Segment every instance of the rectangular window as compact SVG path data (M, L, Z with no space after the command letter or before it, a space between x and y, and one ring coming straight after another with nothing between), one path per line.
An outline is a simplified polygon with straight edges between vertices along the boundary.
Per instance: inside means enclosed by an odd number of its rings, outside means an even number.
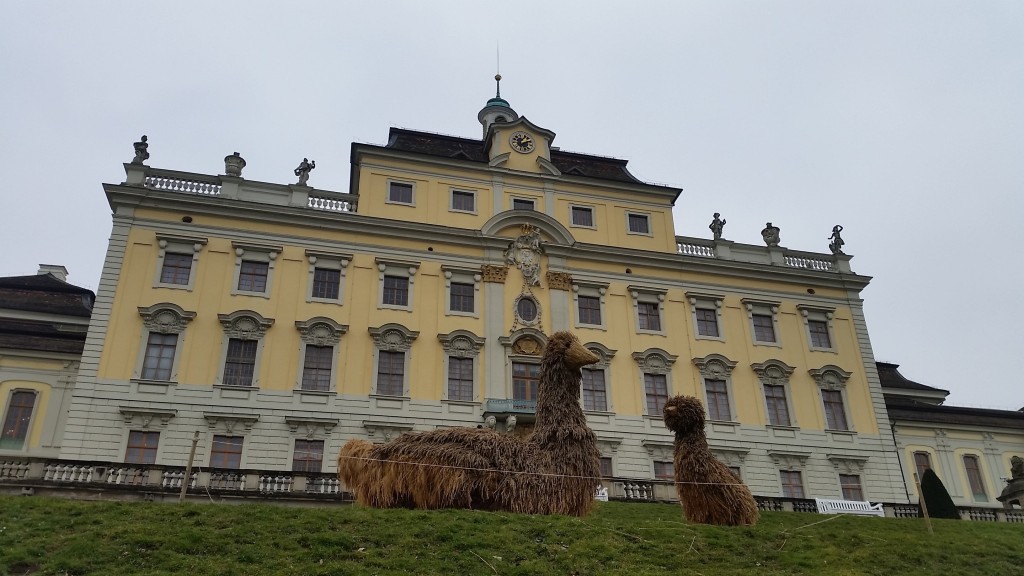
M628 216L628 224L629 232L641 234L650 234L649 220L647 215L630 213Z
M240 436L235 436L213 435L213 444L211 448L210 463L210 468L232 469L236 469L240 468L243 443L244 437Z
M662 374L653 374L645 373L644 376L647 414L651 416L662 416L665 404L668 398L667 381L666 375Z
M324 440L310 440L296 439L294 448L292 470L296 472L318 473L322 471L322 467L324 448Z
M916 452L913 454L916 471L918 476L918 481L920 481L923 476L925 471L931 469L930 456L927 452Z
M341 274L341 270L322 268L314 268L313 283L311 297L321 299L337 300L339 296Z
M540 365L536 364L519 362L513 362L513 400L536 400L540 374Z
M17 390L10 395L10 401L3 423L3 428L0 432L0 449L17 450L22 448L27 437L30 423L36 399L37 392L33 391Z
M602 325L600 297L591 296L578 296L578 304L579 324Z
M475 296L475 286L471 284L451 282L450 287L450 311L474 313L475 309L474 294Z
M754 340L760 342L776 342L773 320L773 316L764 314L752 314L752 318L754 330Z
M408 295L409 291L408 278L399 276L384 276L383 301L384 305L408 306Z
M571 220L573 225L575 226L594 227L593 214L593 209L588 207L583 207L573 206L571 209Z
M405 352L400 352L384 351L382 350L378 352L378 371L377 394L392 396L402 396L404 391L404 382Z
M586 369L585 367L582 371L582 394L584 410L593 411L608 411L606 388L605 385L605 374L603 369Z
M601 457L599 461L599 466L600 474L602 478L609 478L613 477L613 463L611 457Z
M703 309L697 308L695 312L697 323L698 336L720 337L720 334L717 319L717 312L714 310Z
M521 199L512 199L512 210L526 210L533 211L535 204L533 200Z
M448 361L448 400L473 401L473 359L449 356Z
M156 458L159 439L159 432L147 431L136 431L132 430L129 435L125 457L125 463L147 465L156 463Z
M737 466L729 466L728 469L732 474L735 478L737 482L742 482L741 468Z
M269 263L265 262L249 261L243 260L240 267L237 290L241 291L261 293L266 292L269 269Z
M405 183L391 182L389 185L389 194L388 198L390 202L396 203L413 204L413 188L412 184Z
M160 380L167 381L171 379L178 334L166 334L151 332L148 338L142 369L141 378L151 380Z
M667 461L654 461L654 468L655 478L659 480L675 480L673 462Z
M167 252L164 256L161 272L160 282L164 284L189 285L190 272L193 261L193 254L173 253Z
M790 420L786 395L785 387L780 385L765 385L764 388L765 393L769 424L775 426L790 426Z
M228 345L222 384L232 386L252 386L254 377L258 340L246 340L231 338Z
M708 416L711 420L726 421L731 421L731 413L728 395L727 382L723 380L705 379L705 384L707 399Z
M637 309L639 326L640 330L661 331L659 304L647 302L637 302Z
M301 387L303 390L320 391L327 391L331 389L334 346L318 346L306 344Z
M843 403L842 392L838 390L821 390L824 405L826 420L826 428L833 430L849 430Z
M801 472L797 471L780 471L780 476L782 485L783 497L794 498L805 498L804 493Z
M452 209L458 211L475 212L475 192L452 190Z
M977 501L987 501L987 497L981 472L978 457L974 455L964 455L963 460L965 469L974 499Z
M842 495L844 500L863 501L864 499L863 492L859 475L839 474Z
M827 322L816 320L808 320L807 323L809 330L811 341L811 346L818 348L831 348L831 345Z

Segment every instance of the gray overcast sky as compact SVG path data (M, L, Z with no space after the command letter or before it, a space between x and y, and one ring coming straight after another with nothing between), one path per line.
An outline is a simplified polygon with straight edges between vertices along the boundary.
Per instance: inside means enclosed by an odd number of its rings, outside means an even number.
M73 283L96 289L111 224L101 182L121 182L136 139L149 135L152 167L221 174L224 156L238 150L247 159L246 178L286 183L304 155L318 162L310 185L347 192L350 142L385 143L390 125L479 138L476 113L493 94L496 44L501 43L502 94L521 115L556 132L562 149L626 158L638 178L685 188L675 211L677 234L706 237L712 212L724 214L727 239L758 244L766 220L780 227L783 247L826 252L831 226L842 223L854 271L875 277L863 295L876 359L900 363L907 377L952 391L949 403L1017 409L1024 406L1022 269L1024 199L1024 1L736 2L352 2L28 2L0 0L0 156L2 213L0 275L33 274L39 262L65 264Z

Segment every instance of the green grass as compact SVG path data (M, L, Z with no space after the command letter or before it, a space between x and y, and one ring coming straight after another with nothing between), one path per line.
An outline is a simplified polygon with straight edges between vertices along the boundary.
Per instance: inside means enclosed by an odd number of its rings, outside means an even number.
M717 575L734 574L965 574L1010 575L1024 573L1024 525L934 520L935 534L928 535L922 520L869 518L791 513L764 513L756 528L729 528L686 524L677 505L603 503L586 519L551 516L528 516L457 510L433 511L375 510L352 506L335 506L313 509L256 504L236 505L89 502L42 498L0 496L0 574L150 574L412 574L500 575L681 574Z

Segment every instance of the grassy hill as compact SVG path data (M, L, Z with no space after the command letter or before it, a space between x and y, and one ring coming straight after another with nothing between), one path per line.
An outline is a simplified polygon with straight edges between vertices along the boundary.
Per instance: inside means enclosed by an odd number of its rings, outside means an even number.
M794 513L764 513L754 528L727 528L686 524L677 505L606 503L585 519L454 510L437 511L375 510L352 506L309 509L258 504L232 505L87 502L29 497L0 496L0 574L192 574L419 574L498 575L689 574L708 576L730 574L968 574L1007 575L1024 574L1024 525L934 520L935 535L928 535L922 520L867 518Z

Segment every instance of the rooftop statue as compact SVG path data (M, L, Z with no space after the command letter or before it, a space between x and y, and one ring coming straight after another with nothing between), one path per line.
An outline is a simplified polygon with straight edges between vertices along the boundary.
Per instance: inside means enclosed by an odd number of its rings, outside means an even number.
M309 174L316 166L314 161L310 161L305 157L294 171L294 174L299 177L298 184L299 185L305 186L308 180Z
M767 246L772 247L778 247L780 242L780 228L775 226L771 222L767 222L765 227L761 232L763 238Z
M828 238L833 241L829 243L829 248L833 255L839 255L846 254L842 251L842 247L845 243L845 242L840 235L844 227L840 225L835 225L832 230L832 235Z
M1011 463L1011 480L1020 479L1024 479L1024 460L1019 456L1013 456L1010 461Z
M151 156L148 152L148 145L147 141L148 139L146 135L142 135L140 141L133 143L135 155L131 163L134 164L142 164Z
M722 238L722 234L724 227L727 222L725 219L720 219L720 213L715 212L713 216L713 221L710 223L709 228L713 233L713 239L718 240Z

